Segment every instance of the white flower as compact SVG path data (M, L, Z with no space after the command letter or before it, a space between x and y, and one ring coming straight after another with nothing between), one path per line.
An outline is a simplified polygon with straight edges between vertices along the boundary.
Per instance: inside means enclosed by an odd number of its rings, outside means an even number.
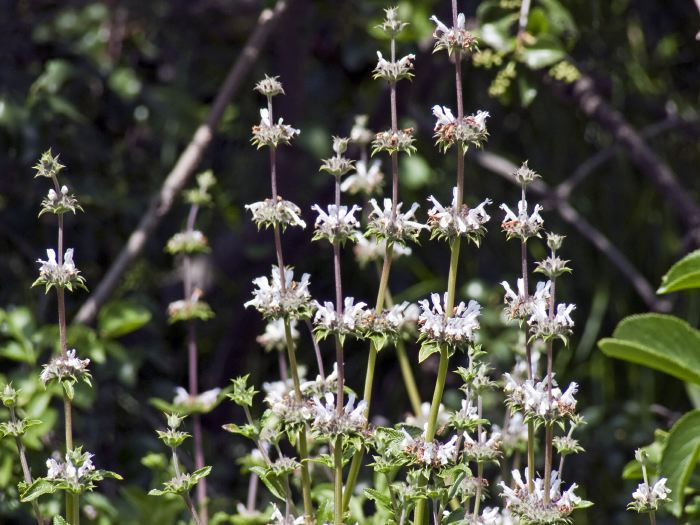
M405 56L396 61L389 61L385 59L380 51L377 51L377 56L378 60L377 65L374 70L374 78L382 78L390 82L395 82L402 79L413 77L413 62L415 59L415 55L411 54Z
M314 204L311 208L319 214L315 222L316 231L314 235L314 240L325 239L332 243L338 242L343 243L348 239L353 240L357 239L360 235L359 229L359 223L354 214L362 209L358 206L354 205L350 208L342 205L338 206L331 204L327 206L327 212L322 209L318 204Z
M66 380L74 382L81 378L90 385L90 374L88 370L90 359L81 359L76 356L76 350L72 349L67 351L66 357L60 356L55 357L47 364L43 365L43 369L40 375L41 380L46 386L53 378L59 381Z
M452 112L450 108L445 106L435 105L432 108L432 114L437 118L436 126L442 126L456 123L456 119Z
M552 337L560 337L566 341L566 336L570 333L574 323L570 315L572 311L576 308L574 304L558 304L556 308L556 314L550 318L548 308L551 299L549 296L549 288L543 290L541 295L533 297L530 308L530 316L528 320L532 335L546 340Z
M279 118L277 124L273 124L270 118L269 110L266 108L260 108L260 115L261 119L259 125L253 127L253 143L259 148L263 146L276 147L280 144L289 144L292 138L296 135L300 134L300 130L284 124L283 119Z
M348 397L347 402L339 414L336 404L336 399L333 393L328 392L323 397L323 401L318 397L313 397L313 405L314 417L313 428L317 433L333 436L357 432L365 428L367 424L367 405L365 401L360 401L355 407L355 394L351 393Z
M457 449L456 443L459 436L455 435L446 443L440 445L438 449L437 458L441 465L445 465L455 460Z
M556 523L564 521L582 500L573 493L578 486L574 483L565 491L561 493L561 481L556 470L551 471L549 488L545 488L543 478L534 478L534 491L529 491L526 483L518 470L512 470L512 477L515 485L512 489L503 481L499 483L502 489L502 495L506 503L506 508L516 516L527 522L536 523ZM545 490L548 490L549 503L545 505ZM528 471L526 467L525 474L526 479Z
M539 232L543 225L543 220L539 212L543 209L541 205L536 204L531 215L528 211L528 205L527 201L523 199L518 202L518 211L517 215L504 203L499 206L506 214L502 224L502 228L506 233L508 238L514 237L519 238L524 240L534 236L539 236Z
M449 27L433 15L429 18L436 26L433 36L436 40L435 46L435 50L446 49L451 56L455 51L466 52L473 50L476 43L475 39L470 33L466 31L466 19L464 13L459 13L457 19L455 27Z
M418 302L423 311L419 318L419 325L422 338L457 346L474 341L475 332L479 327L478 317L480 313L481 307L476 301L470 300L467 306L463 301L456 305L451 316L447 317L439 294L433 293L431 297L432 307L427 299ZM443 295L442 301L447 301L447 294Z
M253 292L253 299L245 303L245 307L254 306L264 317L273 319L286 315L295 318L302 318L308 315L308 311L310 307L311 297L309 290L310 275L305 273L298 282L293 280L293 269L285 266L284 273L284 288L278 267L273 264L270 278L263 276L257 278L252 281L256 287Z
M271 520L268 525L304 525L305 521L304 516L300 516L296 518L290 514L288 518L285 518L285 515L281 513L274 502L273 505L273 512L270 518Z
M347 296L344 300L343 310L340 316L336 310L333 302L327 301L322 304L317 301L313 301L317 309L314 318L314 322L317 331L342 335L355 333L363 327L364 322L368 315L367 304L363 302L354 303L354 298Z
M285 200L278 196L276 200L272 199L268 199L250 204L246 204L245 208L251 211L253 220L258 227L273 227L279 224L283 229L289 226L300 226L302 229L306 227L306 223L300 218L301 210L297 205L290 201Z
M456 205L458 188L454 187L453 192L453 198L451 206L446 207L440 204L434 196L429 196L428 200L433 203L433 207L428 212L428 224L432 231L432 237L447 239L452 239L457 236L467 236L477 244L486 232L484 224L490 220L490 216L485 212L485 206L492 203L491 199L486 199L473 209L463 204L458 209Z
M185 407L188 411L206 413L214 408L221 392L221 388L215 388L201 393L195 396L191 396L187 390L182 387L175 387L176 395L173 401L174 405Z
M273 319L268 322L265 328L265 332L257 337L256 341L265 348L266 351L276 350L279 351L286 351L286 344L285 323L283 319ZM293 339L298 339L299 333L296 327L297 323L296 319L290 322L291 334Z
M395 242L399 244L405 244L408 239L416 241L421 230L428 227L414 220L415 212L420 206L415 202L407 212L401 214L402 203L397 203L395 217L392 208L392 203L391 199L387 198L383 200L383 208L380 207L375 199L370 199L369 202L372 208L369 215L369 220L368 231L379 238L388 241Z
M657 511L661 504L670 501L669 497L671 490L666 487L667 478L660 478L652 487L645 482L640 483L632 495L633 501L628 506L628 508L641 512Z
M386 240L378 240L374 237L368 238L360 235L354 247L355 256L361 267L366 266L370 261L381 260L385 257L386 251ZM401 256L410 256L412 252L411 248L400 244L393 244L392 258L395 259Z
M443 151L446 151L455 144L461 144L465 149L471 144L479 148L489 135L486 126L486 120L489 116L488 112L479 110L476 114L463 117L455 117L450 108L444 106L436 105L432 107L432 112L436 119L434 130L437 143Z
M340 187L341 191L353 194L362 193L366 195L370 195L378 190L381 186L383 182L384 176L381 170L381 164L379 160L375 160L368 168L366 161L360 160L355 164L355 173L345 178Z

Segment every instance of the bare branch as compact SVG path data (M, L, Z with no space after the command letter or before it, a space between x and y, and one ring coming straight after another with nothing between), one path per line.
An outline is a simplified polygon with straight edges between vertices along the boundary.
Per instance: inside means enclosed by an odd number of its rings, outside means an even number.
M612 262L630 282L637 293L651 310L664 312L670 310L670 303L657 297L653 288L645 278L616 246L602 233L593 226L572 207L566 199L562 198L546 184L540 180L532 184L528 188L548 201L564 220L575 228ZM512 174L519 168L507 159L490 152L477 152L474 157L477 163L483 167L505 178L514 184L519 185Z
M81 307L74 320L80 323L89 323L93 321L99 309L113 292L122 276L131 264L138 258L150 236L171 208L175 200L191 177L212 140L214 132L229 102L237 92L241 84L259 55L277 21L286 10L289 3L287 0L278 0L274 9L264 9L260 15L256 27L229 72L217 95L205 122L197 128L192 139L165 180L159 192L155 197L136 228L131 234L126 245L121 251L95 290Z

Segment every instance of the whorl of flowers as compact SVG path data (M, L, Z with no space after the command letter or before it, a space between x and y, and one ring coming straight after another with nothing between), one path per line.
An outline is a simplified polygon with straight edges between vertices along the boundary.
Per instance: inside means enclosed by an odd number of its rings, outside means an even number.
M465 236L478 245L486 232L485 224L491 219L485 210L485 206L492 203L491 199L486 199L473 209L464 204L456 208L457 194L456 186L453 190L453 198L451 206L442 206L432 194L428 199L434 205L428 212L428 225L431 231L431 239L435 238L450 241L459 236Z
M77 455L70 452L65 455L65 462L60 459L51 458L46 461L47 473L46 478L52 480L63 480L74 484L78 484L91 472L96 469L92 461L94 455L88 452Z
M273 97L281 94L284 95L285 93L282 85L280 81L278 76L271 77L266 74L264 78L257 83L254 88L256 92L257 91L261 94L267 97Z
M266 325L264 333L256 337L256 341L268 352L273 350L280 351L286 351L287 345L285 330L285 324L283 319L274 319L269 321ZM290 323L291 337L295 340L299 338L299 332L296 327L297 321L293 319Z
M525 241L531 237L538 236L544 222L539 212L543 209L541 205L537 204L534 207L533 212L529 214L527 201L523 199L518 202L518 211L517 215L505 204L501 204L500 207L506 214L501 226L506 235L508 240L512 238L517 238Z
M388 130L377 133L372 144L372 156L380 152L385 152L389 154L400 152L404 152L410 155L416 151L416 148L413 144L415 140L413 136L414 128L404 128L396 131Z
M359 229L360 224L353 214L361 210L360 206L354 205L349 208L343 205L339 206L333 204L327 205L327 212L322 209L317 203L311 208L319 214L315 222L315 229L313 240L319 240L326 239L332 244L338 243L342 245L348 240L355 241L361 236Z
M309 289L310 274L304 273L299 281L294 281L293 269L285 266L284 273L284 288L281 279L279 268L273 264L271 272L271 277L263 276L255 278L252 283L257 287L253 291L253 299L245 303L245 307L252 306L257 310L267 319L276 319L284 316L294 319L300 319L309 318L311 311L311 297Z
M459 13L457 20L457 25L453 27L449 27L440 21L435 15L429 19L437 25L432 36L436 39L434 46L434 52L442 50L446 50L450 56L457 52L463 53L476 51L478 48L476 38L469 32L465 28L465 14Z
M386 240L378 240L374 237L367 237L361 236L357 241L353 249L357 262L363 269L369 262L380 261L385 257L386 251ZM402 256L410 256L412 252L410 247L399 244L393 245L392 260Z
M398 16L398 7L385 8L385 18L378 27L378 28L382 30L389 36L393 38L405 28L409 24L401 21Z
M75 349L70 349L67 353L65 357L60 355L55 357L47 364L43 365L43 369L40 375L41 382L46 385L53 380L61 382L66 381L75 382L81 379L89 385L91 376L88 369L90 359L81 359L77 357Z
M83 208L79 204L77 199L73 194L69 194L68 186L62 185L58 193L54 188L49 189L47 196L41 201L41 209L38 216L40 217L46 213L52 213L58 215L68 212L76 213L76 211L83 211Z
M307 397L297 401L291 382L264 383L263 388L267 393L265 401L269 408L269 412L274 421L273 427L269 432L269 439L274 440L279 439L277 432L277 427L296 429L313 421L314 415L313 403Z
M72 292L75 286L87 290L85 283L85 279L80 275L80 271L76 267L73 259L74 255L74 248L70 248L65 251L62 264L58 264L56 256L56 252L52 249L46 249L47 260L38 259L36 263L40 263L39 276L32 285L32 287L44 284L46 293L53 287L60 288L65 288Z
M521 186L526 186L537 180L541 178L539 174L533 170L528 166L528 161L526 160L512 175Z
M404 300L404 303L394 305L378 314L372 311L367 313L363 321L364 335L374 341L378 350L382 349L389 340L394 340L401 336L411 336L415 334L420 311L417 305Z
M337 388L338 370L336 362L333 362L333 371L324 378L319 373L314 380L305 381L300 384L300 389L303 395L309 397L317 396L318 397L325 396L325 394L329 392L331 393L336 392Z
M510 408L512 413L519 410L523 413L525 420L545 423L560 422L566 419L572 419L576 417L576 411L577 401L574 397L578 390L578 383L572 382L563 393L553 379L552 384L551 399L547 389L548 385L547 380L539 381L528 379L520 383L507 372L504 376L506 382L504 388L507 404Z
M203 293L201 289L195 288L189 298L179 300L169 303L167 311L170 323L193 320L197 319L203 321L207 321L215 316L214 312L207 302L200 300Z
M205 235L200 230L193 230L175 233L168 241L165 248L168 253L173 254L186 253L184 254L205 253L209 251L208 241Z
M313 301L317 311L314 316L314 330L319 340L323 339L330 335L338 335L342 337L349 335L353 335L360 338L363 334L365 321L369 314L366 303L362 302L355 303L353 297L345 297L342 312L340 314L336 311L335 306L332 302L327 301L322 304L317 301Z
M464 442L463 449L466 457L473 461L480 462L484 462L497 460L501 455L502 436L499 430L491 431L490 437L485 429L478 432L476 440L467 432L463 432Z
M355 168L354 160L349 159L343 155L347 151L347 147L350 140L349 138L333 136L333 150L335 154L334 156L324 160L319 171L324 171L332 175L337 178L344 176Z
M273 148L277 148L281 144L289 144L295 135L300 134L300 130L284 123L283 118L279 118L276 125L271 122L269 111L267 108L261 108L260 113L261 119L260 123L252 127L252 143L259 149L266 146Z
M363 433L367 426L367 405L365 401L360 401L355 407L355 394L350 393L346 404L343 408L342 412L338 413L334 394L329 392L324 395L322 400L318 397L313 397L313 413L314 419L312 427L316 435L325 438L333 438L339 435L342 435L347 437L358 434Z
M661 505L670 501L669 496L672 490L666 487L667 478L662 477L656 481L652 486L645 482L640 483L632 495L633 501L628 504L627 509L635 511L639 513L643 513L657 511Z
M401 444L402 452L410 457L412 464L427 466L433 468L439 468L455 462L457 454L457 446L458 436L454 435L447 443L441 443L436 440L428 442L421 436L412 437L405 429L401 429L404 435L404 438Z
M291 201L285 200L278 195L276 199L268 198L263 201L259 201L254 203L245 205L245 208L251 211L253 220L259 228L266 227L264 228L279 226L283 231L289 226L298 226L302 228L306 228L306 223L300 217L301 211L299 207Z
M360 193L366 195L370 195L378 191L382 187L384 176L381 170L381 163L377 160L373 161L369 167L365 161L359 160L355 165L355 172L347 177L341 184L340 188L342 192L347 192L353 195Z
M570 513L581 503L581 499L573 491L578 487L574 482L566 491L561 490L561 481L556 470L552 471L549 488L544 488L544 479L537 477L534 481L534 490L530 492L519 471L513 469L512 476L514 484L512 488L503 481L499 483L502 489L502 494L508 510L525 523L550 524L568 523ZM545 503L545 490L549 491L549 503ZM525 476L527 480L527 468Z
M414 65L415 55L409 54L397 60L393 61L385 59L380 51L377 51L378 62L373 72L374 79L382 78L390 83L395 83L403 79L411 79L414 75L413 71Z
M524 280L519 278L516 285L517 293L512 289L507 281L501 282L501 286L505 289L504 302L506 305L505 312L509 320L524 320L533 314L535 304L542 305L546 308L549 302L550 298L551 281L541 282L537 283L535 292L532 296L526 293L524 286Z
M570 273L571 269L567 266L568 260L562 260L558 255L557 257L556 252L561 246L565 237L549 232L547 235L547 244L551 251L549 256L544 259L544 260L536 262L536 267L535 271L544 274L550 279L554 279L565 273Z
M198 394L194 396L190 395L188 391L182 387L175 387L176 395L173 401L175 406L187 413L208 413L217 405L221 392L221 388L215 388Z
M468 304L461 302L455 306L452 315L448 316L444 309L444 304L447 300L447 293L441 298L439 294L433 293L430 301L424 300L418 301L422 310L419 320L420 340L430 343L445 344L453 348L462 347L474 341L475 331L479 329L479 315L482 308L476 300L470 300Z
M474 429L479 425L488 422L480 416L477 407L473 402L471 398L469 397L461 400L461 406L459 410L455 411L450 414L450 425L455 428L460 430L467 429Z
M576 307L574 304L567 304L561 303L556 305L555 313L551 318L548 313L548 307L549 301L542 300L532 302L532 312L527 322L530 327L530 333L533 338L539 338L546 341L552 338L559 338L566 344L570 333L574 323L570 315Z
M387 198L383 200L383 208L380 207L375 199L370 199L369 202L372 208L369 215L369 222L367 228L367 234L375 236L379 239L401 245L405 245L408 240L417 242L420 231L428 227L414 220L415 213L420 206L415 202L407 212L401 214L402 203L397 204L395 217L392 211L392 203L391 199Z
M451 110L444 106L435 105L432 109L433 114L437 120L434 128L436 143L443 152L447 151L456 144L460 145L465 153L470 144L479 149L489 136L486 125L486 119L490 116L488 112L479 110L476 114L467 116L460 119L454 116Z

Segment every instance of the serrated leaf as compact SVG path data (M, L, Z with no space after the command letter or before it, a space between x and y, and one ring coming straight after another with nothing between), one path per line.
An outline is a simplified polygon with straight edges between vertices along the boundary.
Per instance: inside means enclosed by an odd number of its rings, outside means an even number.
M391 512L393 509L391 499L389 496L377 490L369 488L365 488L364 492L368 499L372 500L381 507Z
M603 339L597 343L603 353L607 356L639 364L664 372L684 381L688 381L700 385L700 332L681 319L669 315L653 314L642 314L623 319L618 325L611 338Z
M697 250L687 255L679 261L674 264L662 278L661 285L657 291L660 295L681 290L700 288L700 250Z
M668 478L668 486L671 490L671 502L668 507L671 513L679 518L683 511L684 492L700 455L700 410L695 410L687 413L676 422L670 432L667 443L662 456L660 468L661 475Z
M45 494L51 494L56 492L57 488L55 484L42 478L34 480L34 481L21 495L20 501L25 502L30 502Z

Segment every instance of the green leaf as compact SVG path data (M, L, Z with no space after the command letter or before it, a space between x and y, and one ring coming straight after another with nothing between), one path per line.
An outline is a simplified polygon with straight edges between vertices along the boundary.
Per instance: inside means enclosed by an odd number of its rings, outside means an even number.
M137 330L149 322L151 318L151 313L143 306L130 301L121 301L108 304L100 310L98 318L98 323L100 334L104 337L111 339L121 337Z
M682 259L674 264L662 278L661 285L657 291L660 295L676 291L689 289L700 288L700 250L697 250L687 255Z
M610 357L624 360L664 372L684 381L700 384L700 332L684 321L673 316L657 314L642 314L623 319L618 325L611 338L605 338L597 343L604 354Z
M700 455L700 410L695 410L685 414L672 428L662 457L660 470L661 475L668 478L668 486L672 490L671 495L672 501L669 507L670 512L678 517L682 514L685 489Z
M419 353L419 363L421 363L434 353L439 353L440 349L438 344L434 342L424 342L421 346Z
M367 497L371 500L375 502L378 506L383 508L391 512L393 509L391 500L390 496L379 491L371 488L366 488L364 492Z
M45 494L51 494L56 492L57 488L55 484L42 478L41 478L35 480L21 495L20 501L25 502L29 502L34 500Z
M506 15L495 21L482 24L479 38L497 51L506 52L512 51L515 47L515 38L511 32L511 27L518 19L518 13L514 13Z
M560 42L554 37L550 35L541 35L534 44L523 49L521 57L522 61L531 69L535 70L550 66L565 58L566 54L562 47Z
M58 515L54 517L53 521L53 525L70 525L65 519Z
M212 469L212 467L210 466L206 466L204 467L193 472L192 471L191 477L193 481L195 484L200 480L205 477L209 475Z

